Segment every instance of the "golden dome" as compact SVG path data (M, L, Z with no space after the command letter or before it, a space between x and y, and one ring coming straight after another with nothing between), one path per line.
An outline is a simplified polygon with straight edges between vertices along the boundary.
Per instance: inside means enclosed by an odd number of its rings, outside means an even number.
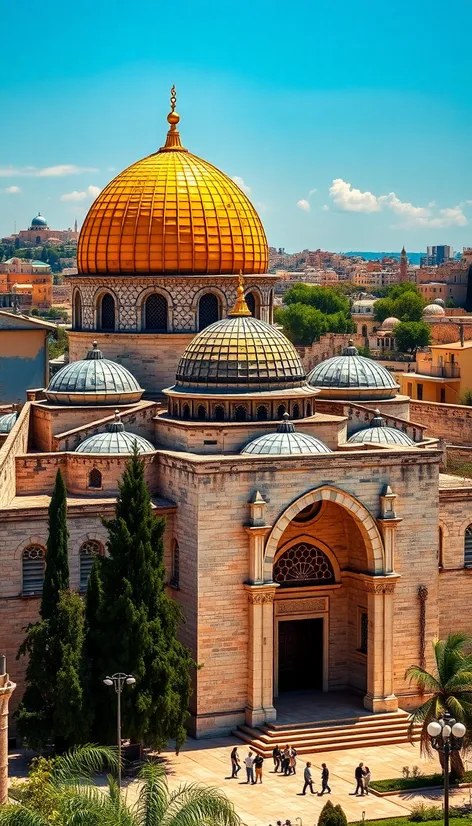
M181 144L177 126L179 117L175 110L175 91L173 87L168 121L170 125L165 145L156 152L130 166L111 181L92 204L81 230L78 246L78 273L209 273L265 273L268 265L268 244L260 218L246 195L234 181L209 163L189 153Z

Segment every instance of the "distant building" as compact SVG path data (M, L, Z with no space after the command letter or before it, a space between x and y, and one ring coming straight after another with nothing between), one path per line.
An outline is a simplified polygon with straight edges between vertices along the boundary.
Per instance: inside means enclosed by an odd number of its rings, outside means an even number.
M404 245L401 252L400 265L400 274L399 278L400 282L405 282L409 281L408 266L408 259L406 253Z
M0 294L15 293L18 297L18 306L24 309L28 308L49 309L52 304L52 278L50 266L44 262L13 257L4 262L0 263Z
M438 266L453 259L454 255L453 247L449 245L440 245L436 246L427 246L427 254L421 258L421 266Z
M12 403L23 402L26 397L26 391L46 385L49 378L48 355L48 336L57 329L55 325L44 321L0 309L0 403Z
M50 229L47 221L45 217L39 213L32 220L28 229L21 230L17 233L4 239L13 242L18 238L21 245L25 246L30 245L41 245L47 243L54 245L58 245L64 243L77 243L79 234L76 220L73 229L62 230Z

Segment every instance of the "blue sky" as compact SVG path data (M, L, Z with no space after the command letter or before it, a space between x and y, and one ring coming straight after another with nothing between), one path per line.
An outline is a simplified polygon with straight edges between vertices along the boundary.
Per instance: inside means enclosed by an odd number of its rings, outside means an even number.
M25 227L39 209L54 229L82 220L95 194L119 171L164 143L170 85L176 83L183 145L241 181L264 221L269 243L294 251L304 248L384 250L422 250L428 244L450 243L457 249L472 242L472 84L468 36L472 28L471 0L290 0L241 0L236 4L205 0L112 2L86 0L73 4L51 0L39 6L35 22L31 4L21 0L16 5L4 4L1 17L6 31L17 32L3 42L0 93L2 120L0 144L0 235Z

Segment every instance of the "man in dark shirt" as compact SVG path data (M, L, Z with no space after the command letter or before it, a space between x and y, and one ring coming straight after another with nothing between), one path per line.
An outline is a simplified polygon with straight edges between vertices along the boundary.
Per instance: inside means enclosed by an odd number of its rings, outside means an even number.
M277 744L273 750L273 753L274 770L276 774L280 765L281 767L281 751L278 745Z
M262 785L262 769L264 758L260 754L256 756L254 761L255 771L255 779L254 784L256 784L259 778L259 780Z
M364 795L364 781L363 783L364 773L363 764L362 762L355 768L356 789L354 793L356 796L360 790L361 795Z
M329 778L329 770L326 763L322 763L321 782L321 790L318 795L321 796L326 791L331 794L331 789L328 784Z

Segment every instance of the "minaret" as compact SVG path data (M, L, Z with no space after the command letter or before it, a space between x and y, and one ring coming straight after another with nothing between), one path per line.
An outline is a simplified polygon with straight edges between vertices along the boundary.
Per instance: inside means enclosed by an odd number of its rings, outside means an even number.
M400 282L408 282L408 261L404 245L401 252L400 265L400 276L399 278Z
M77 233L78 229L77 219L75 219L74 226L74 232Z

